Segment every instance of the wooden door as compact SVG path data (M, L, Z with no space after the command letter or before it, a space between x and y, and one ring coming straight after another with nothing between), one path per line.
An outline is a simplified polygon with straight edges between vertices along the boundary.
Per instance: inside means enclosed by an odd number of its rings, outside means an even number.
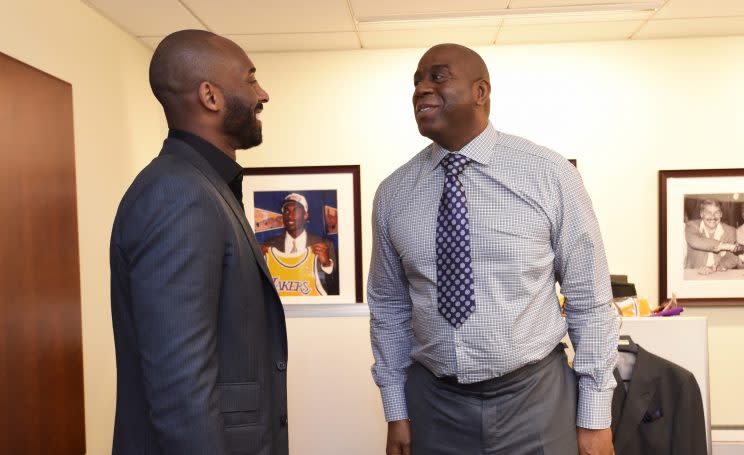
M0 53L0 431L0 452L11 454L39 454L80 455L85 453L80 289L71 85Z

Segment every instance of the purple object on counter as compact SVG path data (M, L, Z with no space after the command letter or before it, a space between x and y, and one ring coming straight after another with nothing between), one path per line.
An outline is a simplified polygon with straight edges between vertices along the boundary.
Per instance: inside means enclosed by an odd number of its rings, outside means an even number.
M650 316L654 317L659 316L674 316L678 315L684 311L684 307L676 307L671 309L670 309L657 313L652 313Z

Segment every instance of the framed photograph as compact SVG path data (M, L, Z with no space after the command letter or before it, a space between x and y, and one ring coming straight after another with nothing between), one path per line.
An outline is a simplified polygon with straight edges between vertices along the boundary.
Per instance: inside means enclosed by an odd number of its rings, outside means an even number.
M660 303L668 301L675 293L679 302L685 305L744 305L744 169L709 169L705 170L659 170L659 249Z
M360 170L358 165L339 166L243 168L243 196L247 218L253 228L278 292L284 304L337 304L362 303L360 193Z

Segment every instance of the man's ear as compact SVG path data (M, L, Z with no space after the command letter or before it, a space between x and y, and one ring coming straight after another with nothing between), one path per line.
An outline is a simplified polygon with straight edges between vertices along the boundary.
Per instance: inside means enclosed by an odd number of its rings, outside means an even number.
M491 89L490 82L484 79L478 79L473 85L473 89L476 102L477 105L484 106L488 103L490 97Z
M216 112L220 110L223 104L223 97L220 88L216 85L207 81L203 81L199 86L198 95L200 103L207 109L211 111Z

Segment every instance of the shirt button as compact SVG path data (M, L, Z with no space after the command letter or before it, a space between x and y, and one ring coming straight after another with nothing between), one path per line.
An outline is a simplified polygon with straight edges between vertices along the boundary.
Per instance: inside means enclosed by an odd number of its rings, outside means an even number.
M282 360L276 362L276 366L279 371L283 371L287 369L287 362Z

